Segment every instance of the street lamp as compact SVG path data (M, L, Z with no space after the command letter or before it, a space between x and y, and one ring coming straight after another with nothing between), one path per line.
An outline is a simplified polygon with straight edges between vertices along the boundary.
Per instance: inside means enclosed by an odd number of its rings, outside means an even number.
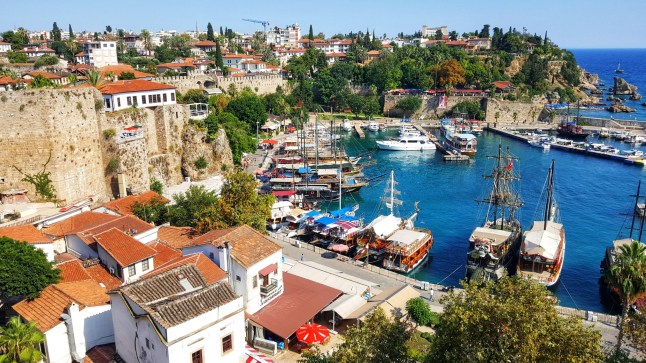
M257 143L259 146L259 121L256 121L256 135Z

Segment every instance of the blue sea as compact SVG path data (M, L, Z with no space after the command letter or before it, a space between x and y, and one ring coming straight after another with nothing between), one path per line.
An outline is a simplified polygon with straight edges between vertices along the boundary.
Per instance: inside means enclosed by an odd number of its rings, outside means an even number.
M555 150L546 151L531 147L527 144L487 132L479 137L478 154L470 163L444 163L440 151L412 152L389 152L376 149L375 140L396 136L394 130L376 134L370 133L362 140L348 134L343 140L349 155L369 153L374 164L363 171L369 177L387 174L393 169L404 204L396 214L407 218L413 211L415 201L419 201L420 212L416 225L431 229L435 240L429 259L412 274L417 279L456 286L464 276L469 236L473 229L483 223L487 208L474 202L490 192L490 183L481 176L491 173L495 161L486 157L495 154L500 143L520 159L514 166L522 177L518 189L525 204L519 214L524 228L528 228L534 219L540 219L541 197L550 162L555 159L555 191L566 233L566 258L560 282L553 288L562 305L597 311L609 311L614 307L601 304L598 280L600 276L599 265L604 256L605 249L616 237L628 234L629 217L638 180L644 177L644 169L618 162ZM388 214L381 200L387 188L385 177L381 182L374 182L357 193L344 197L344 204L360 203L359 215L369 222L378 214ZM630 149L631 145L608 142L622 149Z
M573 49L572 51L579 65L590 73L595 73L599 75L600 81L604 82L606 89L612 87L614 83L614 77L620 77L624 79L629 83L638 87L638 91L644 98L639 101L631 101L626 97L623 103L630 107L636 109L636 113L619 113L615 114L605 111L582 111L581 115L593 117L609 118L611 116L617 119L625 119L646 121L646 107L640 104L646 102L646 49ZM624 73L618 74L614 72L620 63ZM612 101L605 101L610 94L606 93L603 96L603 102L610 105Z

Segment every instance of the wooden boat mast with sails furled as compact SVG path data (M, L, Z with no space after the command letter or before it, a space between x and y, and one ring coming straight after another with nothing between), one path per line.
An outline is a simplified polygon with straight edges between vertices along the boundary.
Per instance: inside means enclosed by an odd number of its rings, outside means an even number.
M493 180L492 190L488 197L477 202L489 204L484 224L473 231L469 239L469 248L466 269L466 278L484 282L490 280L496 281L507 273L512 274L516 267L522 227L516 217L516 212L523 204L518 193L512 189L512 182L521 179L514 171L514 163L517 159L511 155L508 148L506 154L502 155L502 145L500 145L497 156L488 156L498 161L491 175L484 177Z

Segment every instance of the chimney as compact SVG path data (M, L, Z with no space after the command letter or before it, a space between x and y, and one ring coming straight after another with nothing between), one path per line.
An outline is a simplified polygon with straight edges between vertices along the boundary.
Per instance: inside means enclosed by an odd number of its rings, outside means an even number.
M61 314L60 318L64 321L67 329L68 342L72 359L76 361L82 361L85 356L86 348L84 337L83 326L83 321L79 315L79 305L72 301L70 305L67 309L67 314Z
M227 246L229 242L225 242L225 246L219 246L218 249L218 258L219 266L223 271L228 273L229 271L229 263L228 259L229 251Z

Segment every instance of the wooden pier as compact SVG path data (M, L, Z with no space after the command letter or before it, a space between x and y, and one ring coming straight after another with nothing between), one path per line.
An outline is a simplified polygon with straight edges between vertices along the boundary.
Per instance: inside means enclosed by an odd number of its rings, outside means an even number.
M360 139L361 139L365 138L365 134L360 124L356 123L354 125L354 129L355 131L358 135Z
M470 157L466 155L460 154L456 154L452 153L439 141L435 135L431 134L424 129L421 125L417 124L413 124L414 127L421 132L425 136L429 137L430 141L436 145L437 150L441 151L444 155L443 157L444 161L460 162L469 161Z
M550 148L553 149L562 150L568 152L583 154L596 157L618 161L629 165L644 166L644 159L634 159L624 155L605 152L569 145L563 145L555 143L550 143ZM530 137L511 132L513 130L507 130L489 127L488 130L492 132L518 140L527 143Z

